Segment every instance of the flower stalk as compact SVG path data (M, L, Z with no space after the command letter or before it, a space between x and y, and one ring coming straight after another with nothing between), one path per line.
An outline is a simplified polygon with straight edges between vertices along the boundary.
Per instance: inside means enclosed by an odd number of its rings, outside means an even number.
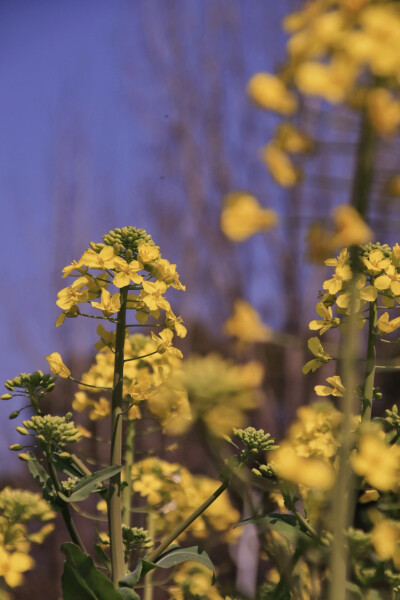
M121 414L122 410L123 390L124 351L127 298L128 287L123 287L121 291L121 303L117 318L114 372L111 414L111 447L110 466L121 466L122 458L122 421ZM108 515L110 541L112 580L117 588L118 581L124 577L125 573L124 550L122 536L121 497L121 475L119 473L110 479L109 490Z

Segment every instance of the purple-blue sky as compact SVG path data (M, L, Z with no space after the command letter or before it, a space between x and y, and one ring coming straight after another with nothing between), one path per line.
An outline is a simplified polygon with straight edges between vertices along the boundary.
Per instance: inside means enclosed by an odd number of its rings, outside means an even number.
M194 224L184 216L188 190L182 182L185 175L178 126L185 119L197 153L193 169L205 183L208 204L218 214L221 201L220 193L212 184L209 152L203 140L206 127L220 127L234 188L248 188L250 178L263 193L270 185L256 152L270 135L275 118L258 112L257 116L244 95L247 79L257 70L272 70L283 53L284 36L279 31L280 20L287 10L288 2L213 0L145 1L69 0L65 2L18 0L2 0L0 6L0 188L2 211L0 230L2 244L3 279L0 324L3 339L0 381L37 368L48 370L44 355L55 350L90 347L95 337L94 328L86 323L69 322L56 331L54 324L58 311L55 305L56 292L64 285L59 275L62 267L81 254L90 240L99 241L106 230L129 223L154 231L154 211L179 216L170 232L167 257L177 264L188 246L181 246ZM214 309L197 300L194 294L185 301L190 318L197 311L204 317ZM219 121L209 125L214 115L214 89L218 89ZM8 442L14 441L12 427L3 430ZM2 416L11 412L9 403L0 406ZM275 190L272 204L279 205L281 196ZM193 252L197 242L193 228ZM218 218L210 226L218 227Z

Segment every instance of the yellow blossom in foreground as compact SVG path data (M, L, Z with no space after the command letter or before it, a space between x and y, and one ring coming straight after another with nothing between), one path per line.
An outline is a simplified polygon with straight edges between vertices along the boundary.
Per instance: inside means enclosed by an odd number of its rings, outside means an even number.
M329 329L337 327L340 323L340 319L336 317L333 319L332 308L326 305L322 302L318 302L316 306L316 310L317 314L321 317L321 320L314 320L309 323L310 330L320 330L320 335L324 333Z
M389 314L385 311L377 321L377 326L379 331L385 333L390 333L394 331L400 327L400 317L397 317L390 321L389 318Z
M314 372L316 370L323 364L328 362L331 358L329 354L324 350L320 341L318 337L313 337L308 340L308 347L310 351L314 354L315 358L311 360L304 365L302 369L303 373L306 374L310 371Z
M399 486L400 466L400 447L396 445L390 446L386 445L383 432L377 431L372 431L363 434L360 440L358 451L351 456L351 462L355 473L362 476L374 487L382 491L396 490Z
M327 463L321 460L310 458L305 458L298 455L292 445L288 442L283 442L276 451L270 454L270 460L273 461L273 468L278 477L313 489L328 490L333 486L335 478L333 468Z
M95 252L92 248L87 249L80 259L79 263L84 265L90 268L105 270L114 268L115 252L113 246L105 246L99 253Z
M61 356L58 352L54 352L46 356L47 361L48 361L51 372L63 378L67 378L71 375L71 371L68 368L64 363Z
M393 264L390 264L386 269L384 274L377 277L374 282L374 286L380 291L385 291L387 290L392 292L394 296L400 296L400 275Z
M173 332L169 329L165 329L160 332L159 337L151 331L151 336L153 340L157 343L157 352L161 354L165 353L167 350L169 354L175 355L182 359L182 354L180 350L172 346Z
M318 396L323 396L332 395L338 397L342 397L344 394L344 387L341 380L340 376L336 375L337 376L328 377L326 381L330 384L329 386L319 385L315 386L314 389Z
M0 546L0 576L4 577L6 583L13 588L21 585L23 578L22 573L33 568L34 564L34 560L27 554L20 552L8 552L4 547Z
M296 97L285 85L282 79L274 75L266 73L258 73L251 78L247 87L247 92L251 99L262 108L286 115L291 115L297 110L297 101Z
M269 172L276 182L283 187L293 187L301 181L302 177L302 173L300 169L293 164L289 156L278 146L276 142L271 142L261 150L261 156L266 165Z
M111 296L110 292L106 289L103 289L101 293L101 302L91 302L91 305L95 308L102 310L105 316L110 316L115 313L119 311L120 307L120 292L116 293Z
M225 197L225 205L221 215L221 229L226 236L233 241L238 242L243 241L255 234L263 231L267 231L277 225L277 215L273 210L262 208L255 197L245 192L234 192Z
M263 324L258 313L247 301L238 299L234 304L233 314L226 322L224 326L224 331L229 335L238 339L241 342L246 343L266 342L271 340L273 336L272 330Z
M371 540L376 553L380 560L387 560L392 559L396 568L400 569L400 534L399 523L390 519L378 518L376 523L371 533Z
M148 263L160 258L160 252L158 247L154 245L148 244L147 242L141 241L138 247L138 260L144 263Z
M114 285L119 288L130 285L131 281L136 284L142 284L143 278L138 272L142 266L138 261L134 260L128 263L123 258L119 257L115 257L114 262L114 269L116 272L113 282Z

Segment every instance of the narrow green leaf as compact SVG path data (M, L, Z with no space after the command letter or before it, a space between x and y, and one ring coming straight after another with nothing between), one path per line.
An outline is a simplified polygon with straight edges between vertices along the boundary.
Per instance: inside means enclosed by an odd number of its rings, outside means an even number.
M28 452L29 457L29 461L27 461L28 468L33 478L38 482L41 487L43 491L43 495L44 499L50 503L54 509L59 510L59 506L55 501L55 490L50 477L32 452Z
M81 478L85 476L80 469L76 467L71 458L60 457L58 452L52 452L52 458L57 471L61 472L65 474L69 477L77 477Z
M66 502L76 502L84 500L94 491L99 491L98 488L99 484L120 472L124 468L121 466L111 466L102 470L82 478L73 489L71 494L69 496L59 493L60 497Z
M214 566L207 553L197 546L194 546L185 548L177 546L174 546L159 557L155 563L157 567L166 568L170 568L183 562L188 561L196 561L208 567L213 572L213 582L215 578L215 571Z
M105 568L110 572L111 572L111 562L108 556L100 544L95 544L95 552L98 559Z
M118 582L120 587L129 587L131 588L142 578L150 571L156 568L158 565L145 560L141 558L133 571L126 576Z
M262 524L286 537L289 541L295 544L299 540L308 541L311 539L306 529L303 528L299 525L295 515L276 513L271 513L250 518L239 522L235 527L252 523L255 524Z
M97 570L91 557L83 553L79 547L72 543L65 543L60 547L66 558L62 580L63 600L121 600L121 596L115 589L112 582L104 574Z

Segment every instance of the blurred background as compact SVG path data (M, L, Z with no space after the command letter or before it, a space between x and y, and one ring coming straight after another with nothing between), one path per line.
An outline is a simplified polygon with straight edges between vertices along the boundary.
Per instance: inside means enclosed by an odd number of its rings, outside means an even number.
M292 0L209 0L83 1L3 0L0 4L0 178L3 279L1 308L2 356L0 364L1 380L38 369L48 371L45 355L58 350L78 378L93 358L96 333L92 323L71 319L58 329L54 326L59 310L55 304L57 291L65 286L60 270L111 229L131 225L147 229L164 255L175 264L187 291L173 297L174 312L182 315L189 334L180 344L185 355L218 351L225 356L233 356L232 342L222 331L236 298L245 298L258 309L265 323L272 329L293 336L289 344L261 343L243 359L257 358L265 367L264 398L253 425L263 426L279 437L292 419L298 406L308 401L316 378L303 376L300 370L306 359L306 338L326 268L308 263L305 257L305 231L314 219L324 220L334 205L348 201L358 126L356 115L336 113L319 100L306 100L297 119L317 143L318 151L307 163L305 183L286 191L274 184L259 157L259 150L271 137L280 117L256 109L246 96L246 83L256 71L272 71L284 61L286 38L280 25L283 17L303 3ZM219 225L223 196L240 188L253 193L263 206L275 209L281 219L277 229L236 245L225 238ZM383 182L398 163L398 149L381 145L373 190L381 211L370 216L375 234L382 242L395 243L399 220L398 205L385 196ZM9 404L1 403L1 460L2 482L24 486L25 466L6 447L17 440L14 423L7 420ZM54 575L60 568L47 557L39 559ZM34 571L26 576L27 586L35 590ZM15 590L15 598L26 598L26 587ZM66 391L63 406L70 401Z

